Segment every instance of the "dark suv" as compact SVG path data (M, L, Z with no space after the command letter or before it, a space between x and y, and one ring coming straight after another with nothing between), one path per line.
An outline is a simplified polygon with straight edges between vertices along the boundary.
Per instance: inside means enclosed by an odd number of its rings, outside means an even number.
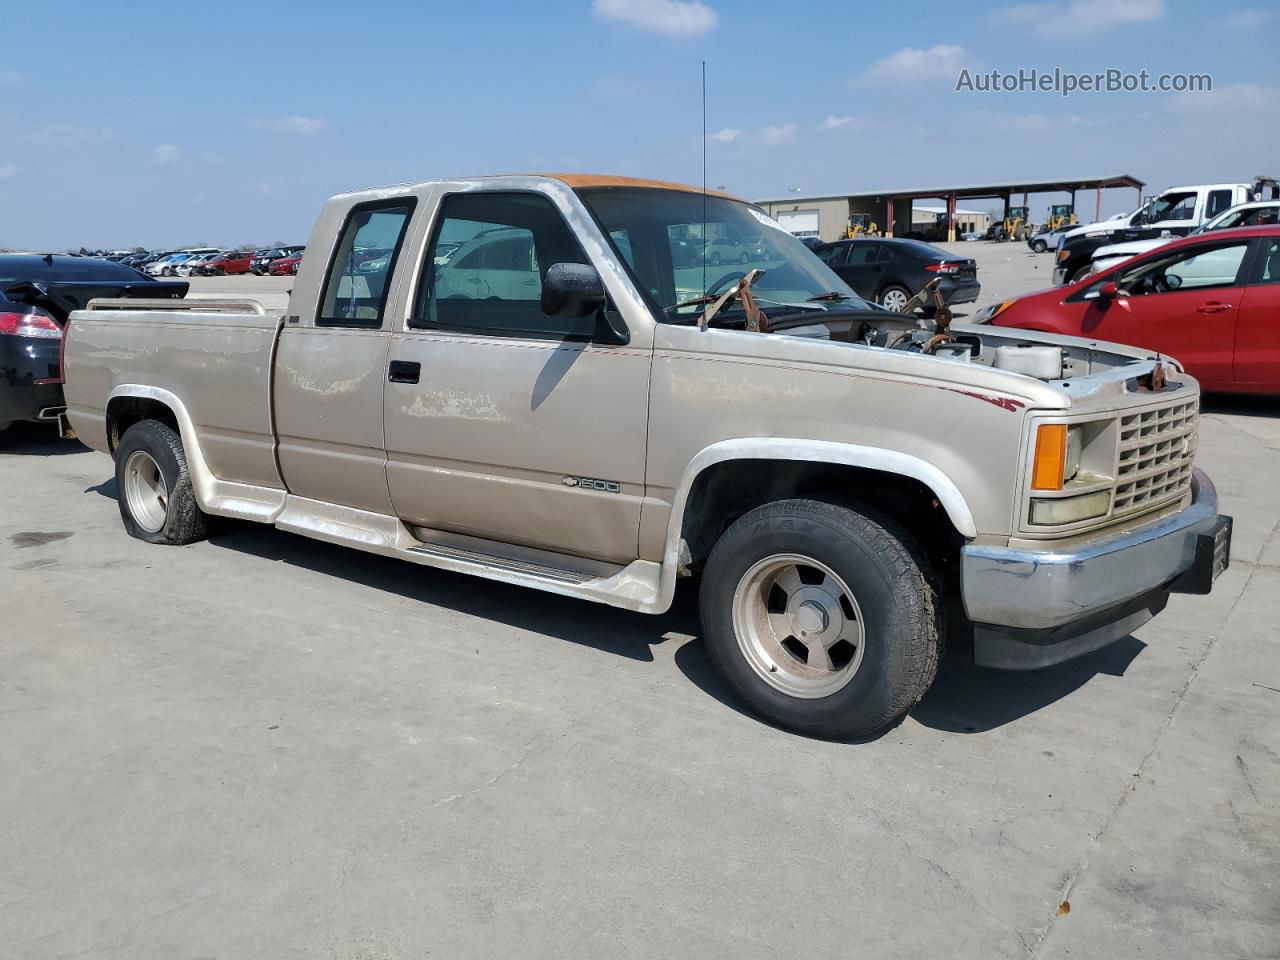
M951 305L976 301L980 291L975 260L954 255L921 241L893 238L872 238L838 241L816 247L813 252L862 297L897 311L932 279L941 278L939 290L945 304Z

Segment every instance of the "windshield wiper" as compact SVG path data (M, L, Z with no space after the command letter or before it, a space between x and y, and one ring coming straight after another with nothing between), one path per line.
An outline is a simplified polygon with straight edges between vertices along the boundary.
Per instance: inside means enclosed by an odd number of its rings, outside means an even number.
M808 302L825 301L842 301L851 299L849 296L832 291L808 298Z

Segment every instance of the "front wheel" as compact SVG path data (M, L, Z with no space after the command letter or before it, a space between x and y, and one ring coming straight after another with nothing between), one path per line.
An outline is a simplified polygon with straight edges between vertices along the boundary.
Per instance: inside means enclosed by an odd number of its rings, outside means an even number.
M122 522L130 535L149 543L183 545L204 539L208 532L208 518L197 504L181 439L173 428L157 420L143 420L127 429L115 453L117 493Z
M1037 253L1043 253L1047 251L1047 243L1043 240L1035 240L1032 244L1033 251Z
M927 563L907 534L878 514L810 500L789 500L767 504L746 514L726 531L708 558L700 593L701 616L710 658L740 697L760 716L796 732L828 738L855 738L875 733L900 719L921 699L935 677L941 645L940 599Z

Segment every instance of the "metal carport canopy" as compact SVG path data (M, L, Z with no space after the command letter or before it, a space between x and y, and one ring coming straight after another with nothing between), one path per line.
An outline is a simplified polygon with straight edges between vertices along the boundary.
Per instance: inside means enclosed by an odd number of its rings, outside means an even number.
M1002 197L1022 193L1070 192L1086 190L1130 187L1142 191L1146 183L1130 175L1122 174L1112 176L1016 181L981 184L852 191L815 194L793 193L783 196L758 199L755 203L783 203L839 199L875 199L889 197L904 200L953 196L957 198L979 198Z
M1071 194L1073 207L1077 191L1095 190L1095 220L1100 216L1102 190L1112 188L1133 188L1137 190L1140 205L1145 183L1130 175L1120 174L1112 176L1068 178L1044 180L1013 181L971 185L960 185L837 193L805 194L797 190L786 196L754 200L759 205L771 205L840 200L885 202L889 235L895 235L894 204L900 201L911 201L924 198L944 198L947 206L948 240L955 240L955 212L957 201L964 199L999 198L1003 200L1007 218L1010 198L1015 194L1022 194L1024 204L1031 193L1067 192Z

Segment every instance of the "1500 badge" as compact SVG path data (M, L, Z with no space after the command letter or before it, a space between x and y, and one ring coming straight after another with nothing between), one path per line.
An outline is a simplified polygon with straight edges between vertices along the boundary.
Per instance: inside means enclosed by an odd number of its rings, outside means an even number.
M585 477L566 476L561 481L563 485L592 491L611 493L620 493L620 486L619 482Z

